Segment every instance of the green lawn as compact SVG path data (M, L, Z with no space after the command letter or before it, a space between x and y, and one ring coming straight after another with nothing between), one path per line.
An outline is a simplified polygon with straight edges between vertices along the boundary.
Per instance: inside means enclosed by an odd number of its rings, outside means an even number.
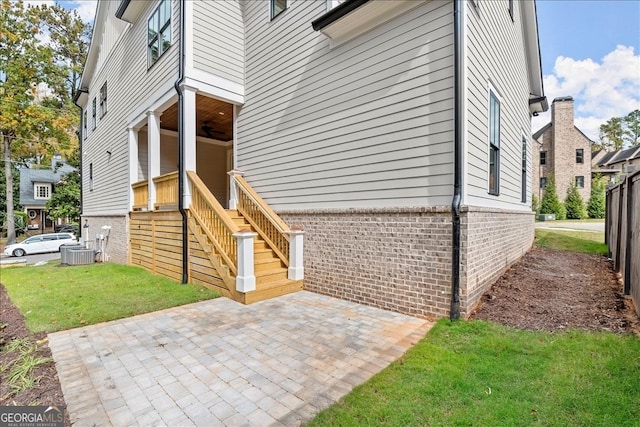
M535 233L536 239L535 244L538 246L562 250L586 253L607 255L608 251L607 245L604 242L604 233L595 231L579 231L556 229L536 229Z
M640 340L638 336L580 332L549 333L520 331L483 321L457 321L440 320L422 341L373 379L357 388L338 403L318 415L309 425L314 426L521 426L526 425L559 426L637 426L640 419Z
M217 293L209 289L196 285L183 285L163 277L154 275L141 268L110 263L68 267L62 267L51 263L44 266L35 267L13 267L0 270L0 279L13 301L24 315L29 329L34 332L52 332L107 321L217 297Z

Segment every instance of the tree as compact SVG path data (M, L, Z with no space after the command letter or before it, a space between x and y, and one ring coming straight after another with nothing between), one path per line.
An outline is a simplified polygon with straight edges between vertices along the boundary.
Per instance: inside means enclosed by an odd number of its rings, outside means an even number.
M537 216L540 212L540 202L534 193L533 195L532 193L532 205L531 207L532 211L536 213Z
M578 191L576 183L572 182L569 186L567 191L567 195L564 203L566 211L566 219L581 219L586 218L587 215L583 199L582 198Z
M552 173L547 176L547 182L544 191L540 206L540 214L555 214L556 219L559 220L565 219L566 213L563 203L559 199L556 190L555 178Z
M605 195L606 181L602 176L597 176L592 179L592 184L590 196L587 207L587 211L589 218L604 218L605 216L606 205L605 202Z
M3 230L6 228L7 212L7 200L12 199L14 212L20 210L19 199L19 186L14 185L12 197L11 198L7 197L6 190L6 183L5 174L6 172L4 167L0 167L0 224ZM14 165L11 165L12 174L12 178L13 182L19 182L19 174L18 169L16 169Z
M55 220L62 218L66 218L72 222L79 222L81 210L80 201L80 186L81 178L79 170L77 169L66 175L56 184L51 198L46 205L48 211L48 215ZM67 159L69 165L79 168L79 161L77 157L73 156Z
M609 119L606 123L601 125L599 129L600 135L600 146L604 148L607 151L614 151L622 148L624 144L623 137L623 128L622 126L623 122L621 117L614 117Z
M633 146L640 145L640 110L636 109L623 118L624 126L624 138L629 145Z

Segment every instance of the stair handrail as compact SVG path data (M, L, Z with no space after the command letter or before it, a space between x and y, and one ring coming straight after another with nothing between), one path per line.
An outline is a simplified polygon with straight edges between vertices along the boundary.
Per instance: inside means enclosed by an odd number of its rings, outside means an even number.
M212 194L196 173L192 171L186 171L188 177L191 184L192 192L192 199L190 207L190 211L195 219L202 225L206 232L210 237L216 249L235 276L236 275L238 258L237 241L234 234L241 231L239 226L235 224L224 209Z
M249 222L270 246L287 267L289 265L289 254L290 250L289 243L290 228L255 191L245 179L236 171L232 171L228 174L235 183L238 189L237 209ZM256 218L256 210L260 213L263 218ZM254 206L247 206L248 201ZM268 230L271 226L275 230Z

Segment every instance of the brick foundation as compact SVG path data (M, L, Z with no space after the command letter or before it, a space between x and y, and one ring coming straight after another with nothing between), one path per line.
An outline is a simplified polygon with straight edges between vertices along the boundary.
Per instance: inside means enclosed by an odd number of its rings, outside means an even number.
M312 291L352 301L421 317L443 317L449 315L451 282L452 220L450 207L431 207L433 208L391 209L318 210L278 212L289 225L301 225L305 231L305 288ZM482 294L506 269L529 249L533 240L533 213L464 207L462 212L461 283L461 310L463 316L468 316Z
M89 247L95 248L96 244L96 235L103 233L102 226L106 225L111 226L107 243L106 252L108 256L108 261L125 264L129 264L129 259L128 244L129 240L128 235L129 215L99 216L95 216L83 215L80 224L80 233L83 239L85 235L85 219L89 225L88 236Z

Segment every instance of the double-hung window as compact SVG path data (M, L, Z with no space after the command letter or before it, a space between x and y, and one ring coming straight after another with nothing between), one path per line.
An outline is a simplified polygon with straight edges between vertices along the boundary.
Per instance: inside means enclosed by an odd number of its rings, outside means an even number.
M148 20L148 67L150 67L168 50L171 45L171 0L162 0L157 8Z
M97 120L96 116L97 112L96 107L96 99L94 96L92 103L92 130L95 130L97 126Z
M576 163L581 164L585 163L584 162L584 149L576 149Z
M107 111L107 82L105 82L101 88L100 91L100 117L101 119L106 115Z
M34 199L48 199L50 198L51 190L51 184L35 184L34 187Z
M489 92L489 184L488 193L494 195L499 195L500 163L500 103L497 97L491 89Z
M541 151L540 154L540 165L546 165L547 152L545 151Z
M272 20L281 13L287 8L287 0L270 0L270 17Z
M584 188L584 176L576 176L575 179L576 187L579 188Z
M521 176L521 200L524 204L527 200L527 191L526 193L527 183L527 141L525 137L526 136L522 136L522 153Z
M82 132L83 132L82 138L85 139L87 138L88 130L88 113L86 109L85 108L83 115L83 128Z

